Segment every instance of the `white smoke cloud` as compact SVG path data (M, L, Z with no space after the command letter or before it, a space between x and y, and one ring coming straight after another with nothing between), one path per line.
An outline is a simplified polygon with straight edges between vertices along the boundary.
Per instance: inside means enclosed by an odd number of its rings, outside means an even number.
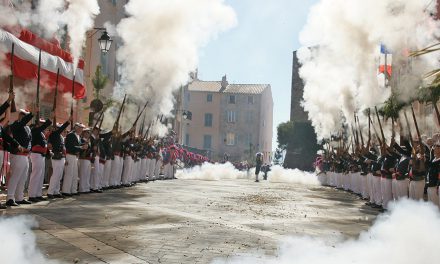
M359 238L352 240L341 240L336 242L322 238L300 237L291 237L282 244L276 257L260 255L243 257L236 257L226 260L214 260L214 264L228 263L232 264L236 263L245 264L249 263L282 264L287 263L304 264L317 263L333 264L348 263L367 264L376 263L399 264L429 263L440 258L440 254L436 240L440 235L440 214L438 208L429 203L404 200L392 206L390 212L379 216L372 227L367 231L360 234Z
M152 100L151 108L158 109L151 116L149 122L158 114L168 115L173 106L173 97L172 92L188 82L188 74L197 67L198 59L198 50L221 31L225 31L236 24L236 17L232 8L224 4L224 0L189 0L185 1L175 0L153 0L149 1L137 0L132 0L124 7L128 16L117 25L118 36L123 40L123 45L118 49L117 54L118 61L122 64L122 85L126 87L126 92L139 98L148 98Z
M231 163L227 162L228 163L220 164L219 163L213 164L209 163L205 163L200 166L196 166L192 168L188 169L178 170L176 173L176 177L179 179L190 180L194 180L217 181L222 180L245 179L249 178L246 171L240 171L236 169Z
M67 9L62 16L66 23L68 28L68 34L70 39L69 43L70 51L74 59L73 64L77 65L82 52L82 49L85 43L86 37L86 32L94 27L94 18L100 13L100 9L97 0L66 0L69 4Z
M64 14L66 3L64 0L39 0L35 11L32 15L32 21L34 25L38 25L38 33L43 34L45 37L50 38L54 37L56 35L59 37L65 31L61 29L66 23Z
M300 170L296 169L286 169L278 165L274 165L276 166L272 166L271 170L268 174L268 181L276 183L294 183L310 185L320 185L317 177L314 173L304 172Z
M413 96L421 81L421 75L438 65L437 54L415 59L408 59L404 53L409 50L416 50L437 42L435 36L440 28L438 22L434 21L430 14L435 12L435 3L430 5L431 0L414 1L394 0L349 1L339 0L322 0L312 8L307 22L300 36L302 47L297 53L302 66L299 72L305 83L303 105L317 133L319 139L328 137L340 128L343 122L353 123L353 112L384 103L390 94L390 88L384 88L383 76L381 81L377 74L377 69L379 65L379 46L382 42L393 54L393 78L392 85L401 99L406 100Z
M20 216L19 217L5 218L0 218L0 232L3 243L0 248L1 263L6 264L37 264L56 263L55 261L51 261L45 258L43 254L38 249L36 245L36 237L30 228L36 227L37 225L36 221L30 217Z

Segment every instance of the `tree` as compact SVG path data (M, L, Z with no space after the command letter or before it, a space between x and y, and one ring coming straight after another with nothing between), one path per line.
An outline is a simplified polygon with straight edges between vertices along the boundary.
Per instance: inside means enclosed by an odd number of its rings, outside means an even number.
M96 69L94 77L92 80L92 81L94 88L94 95L96 99L99 99L100 91L105 88L106 85L108 81L108 77L106 75L102 74L101 65L98 65Z
M316 141L317 136L310 122L296 122L290 121L288 122L282 123L278 126L277 133L278 144L279 148L286 151L286 157L284 163L285 167L302 169L303 170L312 170L313 166L312 165L316 157L317 152L320 147Z

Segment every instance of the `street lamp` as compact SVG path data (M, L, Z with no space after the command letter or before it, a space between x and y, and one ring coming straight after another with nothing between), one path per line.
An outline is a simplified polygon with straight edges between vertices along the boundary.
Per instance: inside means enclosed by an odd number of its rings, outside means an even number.
M100 38L98 40L100 47L102 53L107 53L109 51L113 40L110 37L105 29L104 30L104 31Z

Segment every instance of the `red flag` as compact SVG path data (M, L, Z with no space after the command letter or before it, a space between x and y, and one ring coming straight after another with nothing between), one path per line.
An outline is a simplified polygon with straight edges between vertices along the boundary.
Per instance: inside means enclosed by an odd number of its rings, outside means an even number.
M84 98L86 93L84 81L84 61L80 60L76 68L74 67L72 55L63 50L58 46L39 37L28 30L22 29L18 38L11 33L0 28L0 44L7 48L11 49L13 43L15 44L14 57L14 68L13 66L14 75L25 80L37 79L38 67L38 59L40 48L42 52L41 67L41 86L52 90L55 86L57 70L60 69L59 84L59 91L71 94L73 77L75 71L75 99L80 99ZM9 63L11 54L8 53L6 63Z

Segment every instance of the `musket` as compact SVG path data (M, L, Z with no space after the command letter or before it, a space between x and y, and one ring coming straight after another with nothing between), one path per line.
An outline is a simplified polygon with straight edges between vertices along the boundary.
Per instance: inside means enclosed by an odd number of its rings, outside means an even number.
M147 128L146 132L143 137L143 139L147 139L148 138L150 129L154 121L154 120L150 122Z
M418 138L420 149L421 154L424 155L424 147L422 143L422 140L420 132L417 121L414 110L412 105L411 104L411 109L414 122L416 131Z
M440 113L436 102L432 102L433 104L434 109L436 114L438 124L440 125Z
M383 145L387 145L386 144L386 140L384 135L383 130L379 116L378 111L376 106L375 109L375 110L379 125L382 138L382 141ZM382 146L384 147L386 146Z
M146 116L144 113L143 119L138 132L138 135L143 136L144 132L143 134L145 123Z
M103 122L104 118L104 114L103 112L101 120L99 124L98 129L100 132Z
M362 131L361 129L358 115L355 115L355 120L357 120L359 135L360 133L361 144L361 148L364 148L365 144L364 146L364 141Z
M10 64L11 72L11 73L9 77L10 84L9 87L9 93L13 93L14 91L14 73L13 69L14 65L13 61L15 47L15 43L12 43L11 56ZM15 99L11 101L11 113L13 113L17 111L16 108Z
M407 116L406 111L404 111L404 115L406 123L408 130L409 136L409 140L411 144L411 146L414 146L412 135L410 124Z
M99 123L100 123L101 119L103 119L104 111L105 110L102 110L96 121L94 126L93 127L93 128L97 128Z
M72 121L71 124L71 130L73 130L73 124L74 126L73 117L74 99L74 94L75 84L75 80L76 74L73 75L72 84L72 97L70 113L70 117Z
M368 109L368 121L369 119L368 124L368 137L367 146L367 150L369 150L371 141L371 122L370 109Z
M38 123L40 116L40 112L39 108L40 104L40 89L41 71L41 59L42 51L40 48L39 55L38 65L37 76L37 83L36 100L36 110L37 108L35 119L35 123Z
M379 136L375 126L374 125L372 120L370 117L370 121L371 125L373 128L375 135L379 142L379 145L382 146L382 142Z
M55 127L56 125L56 112L57 100L58 90L59 74L60 71L58 67L57 71L56 82L55 86L55 90L53 104L53 108L52 110L54 115L53 119L53 123Z
M148 105L149 103L149 101L147 101L143 108L138 114L136 120L134 122L132 127L135 127L142 114Z
M122 113L122 111L126 101L126 95L125 93L123 101L119 110L117 118L115 121L113 128L113 130L117 130L119 125L119 121Z

